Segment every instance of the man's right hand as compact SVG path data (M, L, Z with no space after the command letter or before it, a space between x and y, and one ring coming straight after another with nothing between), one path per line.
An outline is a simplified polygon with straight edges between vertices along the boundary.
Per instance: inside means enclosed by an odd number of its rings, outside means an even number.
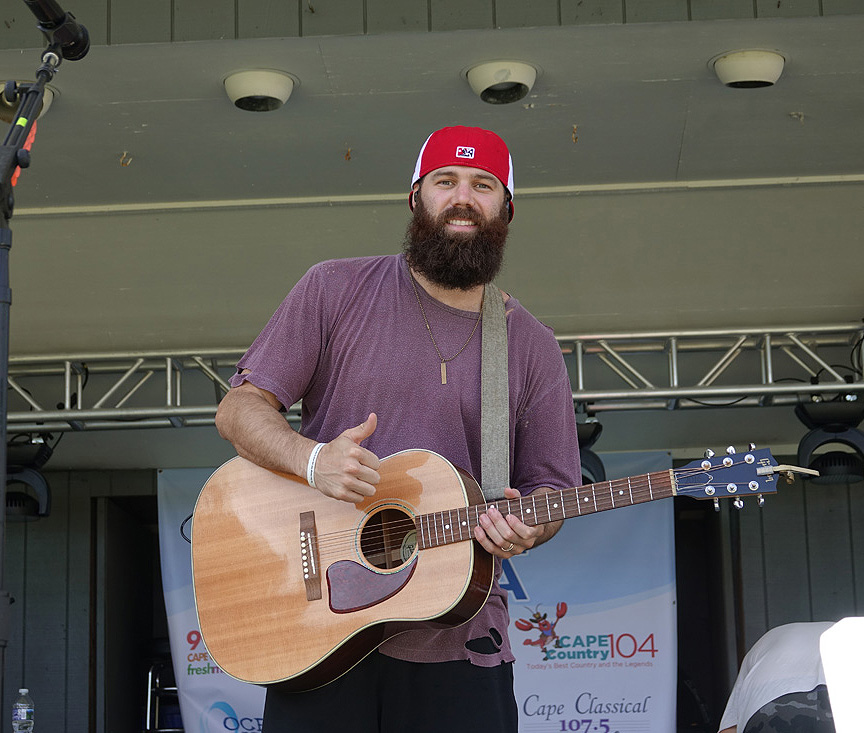
M316 488L325 495L339 500L360 503L375 493L375 487L380 481L378 470L380 462L376 455L360 445L364 440L373 434L377 426L377 414L371 413L367 419L359 425L348 429L321 449L315 465L314 478Z

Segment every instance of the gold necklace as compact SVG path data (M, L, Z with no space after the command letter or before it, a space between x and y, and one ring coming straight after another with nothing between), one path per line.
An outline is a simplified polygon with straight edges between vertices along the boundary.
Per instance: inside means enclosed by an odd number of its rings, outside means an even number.
M480 313L479 312L473 328L468 338L459 350L452 356L448 358L444 358L437 344L424 309L413 274L409 270L409 275L412 285L423 319L431 340L441 363L441 381L442 385L447 385L447 376L446 363L456 358L467 347L474 335L482 318L483 302L485 299L485 287L481 299Z

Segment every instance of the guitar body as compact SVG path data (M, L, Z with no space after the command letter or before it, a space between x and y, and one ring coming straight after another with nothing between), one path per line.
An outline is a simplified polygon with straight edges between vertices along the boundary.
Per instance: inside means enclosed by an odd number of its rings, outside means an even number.
M328 498L296 476L271 472L239 457L228 461L214 473L202 490L193 513L192 552L194 591L200 629L211 658L232 677L258 684L284 683L286 689L301 691L321 686L343 674L389 637L420 625L450 626L465 622L479 611L489 594L493 579L493 558L475 542L467 541L422 548L415 530L414 517L483 503L482 493L474 479L435 453L410 449L382 460L377 494L358 505Z

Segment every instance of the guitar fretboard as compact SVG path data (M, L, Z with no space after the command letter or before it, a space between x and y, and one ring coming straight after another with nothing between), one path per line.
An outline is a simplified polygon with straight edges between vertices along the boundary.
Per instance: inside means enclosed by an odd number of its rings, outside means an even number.
M512 514L520 518L523 523L532 526L675 496L675 482L671 469L643 475L528 496L510 500L503 500L421 515L415 519L418 535L418 547L424 549L473 539L473 527L479 524L479 517L494 505L503 515Z

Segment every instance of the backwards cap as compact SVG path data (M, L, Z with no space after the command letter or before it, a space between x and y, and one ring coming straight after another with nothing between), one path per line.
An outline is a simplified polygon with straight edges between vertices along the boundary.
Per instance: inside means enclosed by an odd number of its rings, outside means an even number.
M513 215L512 199L514 192L512 159L505 143L496 133L477 127L454 126L440 129L429 136L420 151L411 182L411 189L425 174L442 167L454 165L479 168L490 173L500 180L505 187L510 197L509 207L511 220ZM409 195L409 206L413 209L413 197Z

